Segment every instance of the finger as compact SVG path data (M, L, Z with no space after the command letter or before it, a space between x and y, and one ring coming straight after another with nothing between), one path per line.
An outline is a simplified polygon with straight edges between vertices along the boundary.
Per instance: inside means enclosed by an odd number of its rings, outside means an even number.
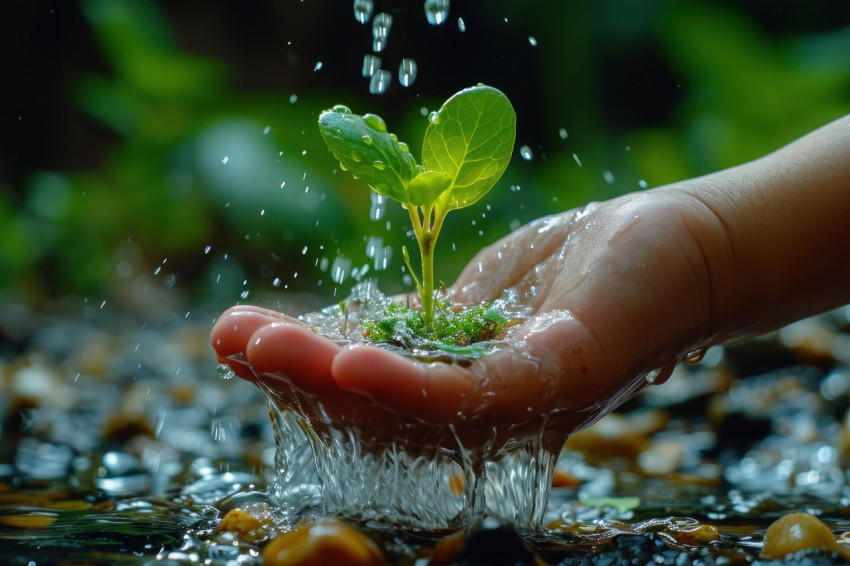
M251 306L236 306L229 309L222 314L215 323L211 332L211 344L220 358L226 358L233 355L244 353L249 339L259 328L275 322L288 321L298 324L297 320L272 310Z
M444 424L457 422L466 418L472 407L477 407L481 402L473 377L468 370L454 365L442 363L426 364L407 359L388 351L370 345L355 345L344 349L335 359L332 368L333 377L342 388L368 395L385 407L397 412L411 414L431 424Z
M251 337L246 350L246 358L258 375L269 374L283 376L294 385L305 392L311 393L339 389L331 375L331 365L334 358L341 350L339 346L301 326L286 322L276 322L262 327Z

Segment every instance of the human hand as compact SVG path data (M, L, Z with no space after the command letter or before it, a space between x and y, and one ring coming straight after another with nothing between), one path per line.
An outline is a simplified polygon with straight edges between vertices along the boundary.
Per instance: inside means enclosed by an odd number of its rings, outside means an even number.
M712 340L712 289L705 247L721 246L710 212L698 199L676 189L658 189L629 195L532 222L478 253L449 290L455 303L472 303L496 299L509 289L530 309L531 317L513 329L499 347L466 365L417 362L371 345L357 344L342 346L313 333L303 322L276 312L252 306L232 307L219 318L210 338L221 362L230 364L240 377L259 384L286 403L318 402L330 419L356 423L378 435L424 435L429 426L453 424L455 428L482 431L502 430L501 441L536 432L545 418L555 446L572 430L587 425L648 383L647 374L662 382L683 354Z

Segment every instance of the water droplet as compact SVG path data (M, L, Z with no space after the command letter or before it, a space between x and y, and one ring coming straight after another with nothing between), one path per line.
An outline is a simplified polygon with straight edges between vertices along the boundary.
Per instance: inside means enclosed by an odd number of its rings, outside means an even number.
M529 36L528 39L529 42L532 47L536 47L538 43L535 37L533 36Z
M290 104L294 104L297 100L298 98L296 94L292 94L289 99Z
M361 139L367 145L371 145L373 140L372 139L368 134L364 134Z
M642 179L638 181L638 186L642 189L647 189L648 187L648 183L644 180Z
M380 69L382 62L380 57L370 54L364 56L363 62L362 75L364 77L370 77L374 75L374 73Z
M428 118L429 122L433 124L439 124L440 120L440 117L437 111L433 111L429 113Z
M385 200L383 196L373 191L370 191L371 206L369 215L369 219L377 221L382 219L386 211Z
M362 158L357 152L352 151L351 156L352 159L357 162L362 162L363 159Z
M272 126L268 125L264 127L263 134L266 135L270 132Z
M224 156L221 162L223 164L227 164L229 160L229 158L228 156Z
M450 5L450 0L425 0L424 7L426 18L429 24L434 25L440 25L447 19Z
M322 69L323 64L322 61L318 61L315 65L314 67L314 71L318 71Z
M464 18L459 17L457 21L459 30L461 32L465 32L466 30L466 25L463 19Z
M559 136L564 140L568 139L568 133L566 129L564 128L560 128L559 131Z
M417 65L414 59L410 58L403 58L399 67L399 81L401 85L406 87L411 85L415 81L417 74Z
M371 94L381 94L385 92L391 81L391 73L386 70L377 70L372 76L370 82L369 90Z
M335 258L331 266L331 277L334 282L338 283L342 283L351 271L352 265L352 260L340 255Z
M363 118L367 125L378 132L383 133L387 131L386 125L383 119L379 115L368 113L363 116Z
M372 165L375 169L380 170L385 170L386 168L386 164L379 160L375 160Z
M373 40L372 50L376 52L382 52L386 46L387 41L387 37L375 37Z
M373 0L354 0L353 7L355 19L362 24L366 23L370 18L372 14L374 6L373 4Z
M387 39L392 23L392 17L389 13L381 12L375 16L372 27L373 37Z
M273 286L275 287L279 287L281 283L281 281L279 278L275 278L272 283Z
M347 106L340 104L336 104L338 105L333 106L332 111L337 113L344 114L350 114L351 112L350 108Z
M404 153L410 153L410 150L408 144L404 142L398 142L399 151L400 150Z
M609 171L605 170L602 175L604 179L608 184L612 184L615 182L615 178L613 174Z
M340 169L344 171L348 171L348 169L340 160Z
M520 154L524 160L529 161L533 158L533 153L531 149L527 145L523 145L520 149Z
M685 357L685 361L689 364L694 365L699 363L703 358L705 356L706 350L705 348L701 348L694 351L687 353Z
M575 161L579 167L582 167L582 164L579 158L576 153L573 153L572 156Z

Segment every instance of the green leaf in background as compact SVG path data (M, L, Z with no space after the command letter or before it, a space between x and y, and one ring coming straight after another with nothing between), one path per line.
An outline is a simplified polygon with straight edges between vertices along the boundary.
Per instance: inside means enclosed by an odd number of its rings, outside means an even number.
M502 92L492 87L480 85L460 91L448 99L432 119L425 133L422 156L422 163L426 170L441 171L452 179L452 185L441 197L441 208L456 209L471 205L487 193L501 176L510 161L516 133L516 115L510 102Z
M580 499L581 504L589 506L601 507L605 506L612 507L620 514L622 514L637 508L640 504L640 498L636 496L628 496L624 497L607 497Z
M416 161L409 151L406 144L399 142L394 134L388 133L384 121L373 113L362 116L354 114L345 106L339 105L324 112L319 116L319 126L321 134L326 144L343 168L364 181L376 192L402 203L408 203L407 186L418 172Z

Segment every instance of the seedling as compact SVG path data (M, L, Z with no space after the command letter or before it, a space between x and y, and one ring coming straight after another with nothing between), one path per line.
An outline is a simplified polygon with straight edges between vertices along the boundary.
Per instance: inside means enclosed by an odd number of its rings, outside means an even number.
M425 328L432 329L435 303L434 252L439 233L448 212L474 204L490 190L505 171L513 150L516 131L516 115L507 97L497 89L480 84L461 91L449 98L438 111L431 113L423 141L421 165L417 163L406 144L387 131L385 122L375 114L356 115L346 106L338 105L319 116L319 128L324 140L342 168L365 182L376 192L399 202L409 212L421 257L421 280L414 274L406 247L402 247L403 258L414 280L421 300Z

